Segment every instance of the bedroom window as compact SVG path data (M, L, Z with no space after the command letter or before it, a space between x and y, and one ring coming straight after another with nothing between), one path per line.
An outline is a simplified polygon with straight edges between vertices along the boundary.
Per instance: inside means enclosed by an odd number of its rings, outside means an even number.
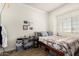
M74 16L76 17L72 17L72 32L79 32L79 16Z
M73 16L71 17L64 17L60 18L60 16L57 21L58 26L57 24L58 28L57 27L58 30L56 31L61 32L62 29L62 32L73 32L74 33L79 32L79 16Z
M62 21L63 25L62 26L63 32L71 32L71 18L70 17L63 19L63 23Z
M56 15L57 21L57 32L61 34L65 32L69 32L72 33L70 32L74 33L78 33L79 31L79 9L74 9L76 10L72 10L64 13L57 16Z

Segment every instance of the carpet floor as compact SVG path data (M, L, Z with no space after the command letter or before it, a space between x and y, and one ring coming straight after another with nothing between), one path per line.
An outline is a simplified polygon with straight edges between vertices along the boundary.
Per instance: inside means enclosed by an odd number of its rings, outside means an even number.
M1 52L0 56L47 56L49 54L47 52L40 48L34 48L30 49L21 51L13 51L5 52L4 54L2 53Z

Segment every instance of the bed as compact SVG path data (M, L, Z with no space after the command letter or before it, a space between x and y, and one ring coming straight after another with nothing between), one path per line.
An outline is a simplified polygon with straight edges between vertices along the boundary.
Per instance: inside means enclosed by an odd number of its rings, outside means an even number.
M61 36L51 35L53 36L46 36L42 37L40 36L39 38L39 42L45 46L47 48L54 51L59 55L72 56L74 56L75 52L78 50L79 46L79 35L65 36L67 37Z

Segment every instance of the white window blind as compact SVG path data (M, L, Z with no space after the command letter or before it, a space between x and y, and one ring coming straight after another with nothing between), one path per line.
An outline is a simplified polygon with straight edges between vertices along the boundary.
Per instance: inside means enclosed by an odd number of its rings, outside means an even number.
M63 32L71 32L71 18L69 17L64 19L63 18L63 23L62 28L63 26Z
M74 16L76 17L72 17L72 32L79 32L79 16Z

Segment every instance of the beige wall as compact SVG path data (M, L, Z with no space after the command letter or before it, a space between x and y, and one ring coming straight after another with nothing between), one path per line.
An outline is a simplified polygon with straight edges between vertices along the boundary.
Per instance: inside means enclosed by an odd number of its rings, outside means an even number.
M75 16L76 14L79 15L79 8L79 4L74 4L76 3L72 4L67 4L60 8L54 11L49 13L49 30L55 33L53 34L56 34L59 29L57 29L57 21L57 16L66 14L66 16ZM58 21L62 21L60 20L58 20ZM76 12L77 10L78 12ZM69 13L71 14L68 14Z
M4 4L0 4L0 19L1 19L1 12L3 5ZM0 20L0 24L1 24L1 20Z
M8 48L7 46L6 50L12 50L16 48L15 43L16 43L16 39L20 37L24 37L22 36L27 35L28 36L29 35L33 35L31 33L35 31L45 31L49 30L53 32L55 33L53 34L56 34L58 30L57 29L57 17L56 19L57 16L65 13L70 12L74 10L79 9L79 4L68 4L58 9L53 12L50 12L49 14L43 11L32 7L27 5L21 4L9 4L9 6L6 5L1 15L1 19L2 17L1 21L3 22L1 22L5 27L7 31L8 37ZM28 31L30 30L26 31L23 31L22 29L23 21L26 20L30 20L32 23L33 28L34 26L34 30L32 31ZM49 20L48 18L49 15ZM1 10L1 6L0 8Z
M29 6L24 4L9 4L8 6L6 5L1 15L2 19L1 20L2 25L3 24L6 29L8 36L8 48L7 46L6 50L12 50L16 48L15 42L16 44L16 39L25 36L23 35L29 36L27 35L32 35L32 32L37 31L47 31L47 21L48 17L47 13L43 11ZM28 20L32 22L32 25L34 29L33 31L27 30L23 31L22 25L23 27L23 22L24 20Z
M1 12L3 4L0 4L0 12Z

